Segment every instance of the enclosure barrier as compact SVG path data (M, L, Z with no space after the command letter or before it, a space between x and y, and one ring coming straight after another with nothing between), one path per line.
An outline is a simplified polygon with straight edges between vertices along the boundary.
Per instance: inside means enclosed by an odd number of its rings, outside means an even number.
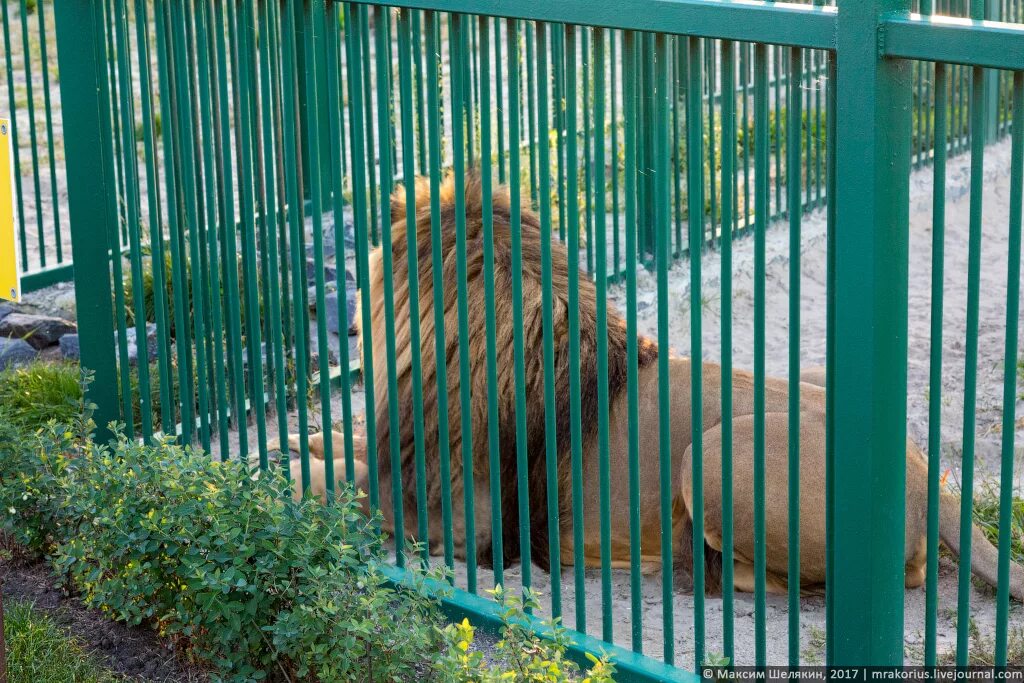
M54 22L48 18L53 6L45 0L7 0L2 11L6 71L2 75L10 112L18 112L14 143L21 271L26 292L72 278L63 157L62 114L55 61L47 46L54 38ZM823 137L820 133L825 118L822 81L827 66L824 51L804 49L802 72L807 83L802 108L807 120L804 129L807 180L802 199L803 209L823 206L825 187ZM773 112L771 154L775 180L769 201L772 218L782 217L786 210L781 140L784 130L774 133L775 121L785 120L784 92L790 67L781 46L771 46L769 64L769 110ZM934 157L934 65L919 60L913 69L913 166L929 164ZM968 114L971 68L952 64L946 100L948 147L953 154L968 150L971 133ZM1009 134L1012 85L1009 72L986 75L986 97L989 103L983 134L988 142ZM611 41L605 54L609 71L609 122L616 122L611 128L611 148L619 148L618 134L622 124L619 41ZM119 93L114 26L117 4L110 0L104 3L110 106L116 111L123 101ZM714 132L722 95L722 78L719 70L706 67L702 74L702 96L707 109L706 129ZM1012 23L1024 21L1024 5L1018 0L987 1L985 17ZM753 90L752 45L740 47L739 70L733 85L746 102ZM537 182L536 153L537 132L532 99L527 100L529 138L531 198L536 199ZM686 208L678 188L674 193L674 259L686 256L682 229ZM118 196L126 193L119 116L113 118ZM653 236L650 217L641 213L641 255L653 265ZM139 155L145 146L140 115L141 94L133 81L134 139ZM742 136L740 159L744 166L743 207L750 201L749 135ZM591 97L592 59L582 59L581 99L585 109ZM970 5L964 0L938 4L938 14L968 17ZM530 48L524 58L528 84L519 95L525 99L534 90L535 56ZM749 231L753 222L750 210L733 212L733 229L738 233ZM707 159L713 167L722 154L720 140L712 133L708 139ZM671 141L674 149L682 149L681 120L673 109ZM706 211L719 216L720 191L712 181ZM707 42L704 58L708 66L722 61L716 42ZM588 181L586 211L588 234L592 237L593 186ZM618 173L611 176L613 208L621 207ZM564 177L558 183L560 226L564 226ZM673 101L681 101L686 84L672 79ZM686 56L672 42L673 61L681 68ZM583 121L583 143L589 159L589 119ZM422 80L422 55L415 55L417 89ZM417 171L423 173L426 156L422 145L417 153ZM503 130L498 129L497 155L505 157ZM621 234L620 211L613 211L613 232ZM127 218L122 215L122 247L127 247ZM587 33L580 37L582 54L590 53ZM340 140L344 151L349 144L347 128L342 127ZM37 109L45 112L45 126L35 125ZM423 97L418 89L417 120L422 119ZM620 265L623 254L619 247L613 251L613 264ZM592 270L594 254L588 240L587 268ZM138 75L138 58L133 54L128 67ZM329 197L330 178L324 174L321 186ZM556 124L564 131L564 116L555 110ZM744 130L750 131L749 111L743 112ZM556 34L549 49L563 51ZM558 138L558 155L564 155L564 138ZM677 154L670 163L677 171L682 165ZM322 138L321 154L328 154L327 137ZM650 155L650 138L639 152ZM472 101L478 109L478 88L474 88ZM471 24L470 31L475 45L477 27ZM161 126L157 117L155 125L157 139ZM560 239L565 240L564 227L560 227ZM559 102L561 92L552 93Z
M15 207L20 248L18 259L21 272L28 273L23 280L23 290L27 291L70 278L70 244L64 199L64 168L60 134L61 128L59 100L57 86L56 60L48 48L53 38L52 6L36 0L5 1L2 8L5 67L4 84L11 121L15 192Z
M82 364L96 374L89 391L100 424L119 419L135 438L169 435L226 459L256 456L269 468L268 437L299 434L302 485L311 477L308 431L342 423L345 478L353 480L353 430L365 424L371 505L393 501L395 581L403 581L410 557L406 537L428 538L426 442L437 443L441 476L441 538L429 537L457 576L450 611L493 620L495 607L478 595L493 582L524 587L545 582L551 614L573 627L578 650L611 652L624 676L649 680L685 678L715 651L738 663L767 663L766 549L766 242L772 217L785 218L789 241L788 434L801 430L800 253L805 210L825 204L827 229L826 499L827 503L826 660L829 664L904 663L904 507L907 452L908 174L935 144L931 371L934 386L941 380L945 160L970 131L1012 132L999 528L1009 530L1013 472L1024 114L1024 26L985 20L985 3L972 1L969 20L934 16L931 2L914 14L903 0L845 0L839 8L753 1L639 0L626 4L508 0L409 0L396 10L382 3L240 1L55 0L62 102L74 114L64 124ZM753 233L753 649L737 648L732 546L734 541L732 486L721 490L723 564L721 635L708 631L703 540L705 476L733 481L733 255L744 228ZM569 405L556 392L552 252L558 248L595 285L598 487L599 585L584 572L583 497L596 494L583 476L580 328L569 304ZM508 184L512 274L514 338L508 351L495 338L494 216L482 211L487 316L483 363L471 368L467 276L464 177L475 167L485 198ZM692 609L685 609L674 578L671 404L669 347L683 340L694 358L721 353L721 393L710 399L700 363L692 367L693 579ZM609 450L608 292L625 288L628 531L629 617L615 619L611 559L612 507ZM430 247L410 240L407 261L382 250L385 343L375 345L371 325L361 325L364 368L383 350L384 385L360 369L347 332L349 299L370 310L370 250L391 241L390 193L418 173L429 176ZM972 134L962 514L958 615L968 616L984 135ZM638 269L647 265L656 283L657 403L657 448L640 452L638 360ZM925 663L936 663L940 391L930 393ZM417 304L443 306L440 182L446 170L455 176L457 318L422 330ZM536 211L547 238L541 240L542 340L523 339L522 198ZM512 432L517 444L513 479L500 476L498 364L512 353ZM704 248L720 254L720 348L702 349ZM670 266L676 256L689 267L689 340L674 339L669 327ZM656 462L660 544L641 548L640 472ZM1009 602L1010 535L1000 533L995 657L1005 664ZM786 455L789 548L798 544L801 447L791 438ZM721 474L704 468L701 423L709 409L722 414ZM409 326L412 405L398 404L396 325ZM378 458L399 469L408 419L416 471L380 491ZM788 583L788 663L801 662L799 581ZM545 519L552 576L530 566L531 514ZM440 406L467 406L481 385L487 398L482 425L463 408L456 424ZM563 413L568 415L571 472L562 480L557 439ZM529 499L526 468L541 461L548 498ZM474 543L486 526L494 540L491 569L477 565ZM515 485L518 527L506 534L499 501ZM424 358L458 347L449 373L424 373ZM524 366L541 358L544 389L528 396ZM527 449L528 411L541 410L545 438ZM575 503L561 533L558 482L568 481ZM958 619L956 661L968 662L968 618ZM517 537L523 563L505 567L501 541ZM483 428L485 471L474 472L473 431ZM572 578L563 582L556 563L572 538ZM455 561L454 527L466 529L466 562ZM407 318L395 316L396 286L410 290ZM447 484L453 462L463 472L462 501ZM653 556L660 566L653 587L640 570ZM403 501L415 503L414 528L404 528ZM333 455L328 444L324 466L333 492ZM800 575L800 554L789 553L788 574ZM377 428L384 417L389 430L378 454ZM659 601L657 618L645 611L645 596ZM139 362L128 359L131 327ZM432 301L412 292L432 283ZM581 295L569 277L569 302Z

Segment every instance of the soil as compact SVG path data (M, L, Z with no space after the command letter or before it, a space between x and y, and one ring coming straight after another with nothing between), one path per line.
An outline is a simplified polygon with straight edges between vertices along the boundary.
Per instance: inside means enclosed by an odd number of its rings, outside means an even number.
M84 607L78 598L69 594L59 586L59 582L45 562L39 561L6 560L0 560L0 589L6 603L16 600L32 604L35 609L46 614L73 637L106 668L137 681L199 683L209 680L204 672L184 661L179 653L147 626L133 626L113 621L99 611Z

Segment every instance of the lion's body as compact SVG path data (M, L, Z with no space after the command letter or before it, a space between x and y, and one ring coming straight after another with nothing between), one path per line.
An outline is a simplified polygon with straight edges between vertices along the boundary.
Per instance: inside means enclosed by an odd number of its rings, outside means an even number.
M440 189L440 223L432 227L428 186L421 180L416 187L415 227L417 248L427 506L432 553L438 551L445 531L441 524L443 489L450 486L455 555L466 556L456 260L455 186L450 177ZM552 239L551 258L557 480L561 564L574 562L572 539L569 280L575 278L579 293L580 399L583 495L584 555L588 566L600 563L600 524L596 289L585 273L569 273L566 248ZM387 389L391 371L397 388L398 423L405 531L416 530L416 480L406 207L402 188L392 199L392 236L395 363L389 370L382 249L371 253L369 276L380 502L387 523L392 523L390 429ZM543 345L542 230L535 213L522 208L522 341L526 404L525 437L532 559L543 568L549 568ZM516 339L509 196L505 188L495 188L493 205L495 320L499 452L504 560L508 563L520 557L516 441ZM474 486L476 539L479 562L489 564L492 559L487 403L486 318L481 187L472 177L465 184L466 281L470 391L471 456ZM825 399L823 370L809 370L800 386L800 586L813 591L825 582ZM629 535L629 428L626 327L620 316L608 310L608 363L611 559L614 566L629 566L631 539ZM788 562L788 380L767 377L765 384L766 587L774 592L786 590ZM638 453L642 560L649 566L660 561L661 527L658 348L642 337L638 342ZM753 590L754 381L750 373L735 370L731 377L735 581L739 590ZM685 566L692 561L692 490L691 367L689 359L669 358L671 500L674 559ZM722 539L722 426L720 365L703 363L701 392L704 529L709 589L717 585ZM907 586L921 585L924 577L927 498L927 465L917 446L907 443L906 531ZM441 239L447 412L438 413L431 229ZM990 583L995 582L995 549L975 528L972 568ZM959 536L956 499L941 496L941 539L956 550ZM442 424L446 415L451 479L442 482ZM1024 592L1024 570L1011 566L1011 593L1020 600Z

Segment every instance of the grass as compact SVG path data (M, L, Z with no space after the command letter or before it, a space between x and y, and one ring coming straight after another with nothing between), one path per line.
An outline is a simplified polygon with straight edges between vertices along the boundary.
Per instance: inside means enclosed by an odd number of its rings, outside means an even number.
M982 488L976 489L974 497L974 519L976 524L985 534L992 543L998 545L999 533L1000 502L998 485L993 483L985 483ZM1013 562L1020 563L1024 562L1024 498L1012 497L1011 502L1010 546L1011 558Z
M10 683L110 683L125 679L105 669L47 615L35 610L31 604L23 602L14 602L5 606L4 625L7 648L8 679Z
M995 666L995 648L994 637L982 634L975 621L971 619L968 625L970 643L968 649L968 666ZM1007 646L1007 665L1012 666L1024 666L1024 627L1011 625L1008 631ZM955 647L938 654L937 663L943 666L955 665L956 661Z
M45 424L51 418L68 424L81 412L82 380L79 364L64 362L34 361L24 366L0 371L0 404L9 409L8 413L21 426L32 428Z

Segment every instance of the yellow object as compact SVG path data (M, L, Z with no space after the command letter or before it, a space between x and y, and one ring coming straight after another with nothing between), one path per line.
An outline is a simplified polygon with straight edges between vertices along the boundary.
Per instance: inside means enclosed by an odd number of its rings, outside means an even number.
M20 300L20 285L15 233L11 142L12 138L9 119L0 118L0 299L8 299L16 302Z

